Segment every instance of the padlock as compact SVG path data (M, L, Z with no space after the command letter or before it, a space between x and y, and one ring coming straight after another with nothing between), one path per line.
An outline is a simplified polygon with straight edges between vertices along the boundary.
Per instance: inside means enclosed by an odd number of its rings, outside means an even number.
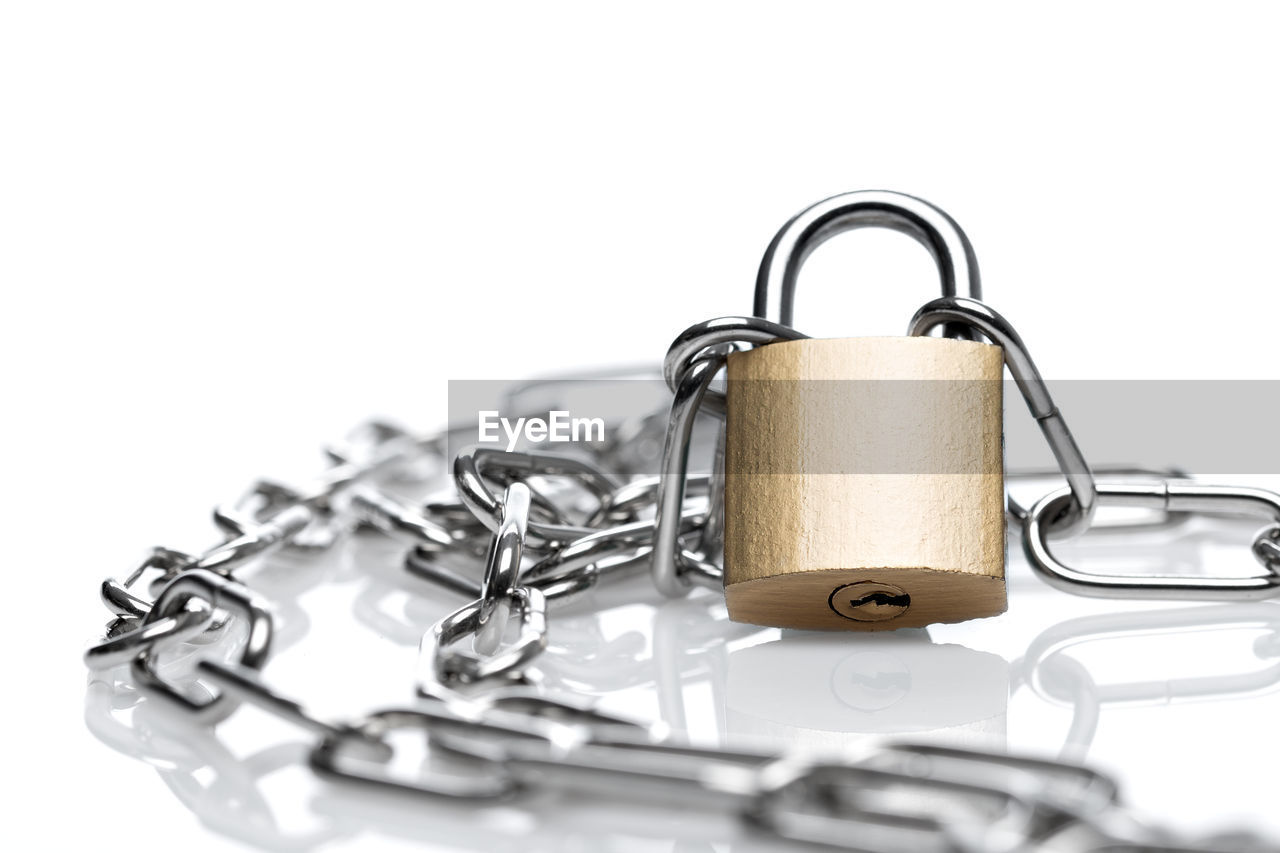
M725 462L724 588L730 617L736 621L793 628L882 630L993 616L1006 610L1004 571L1006 552L1002 420L1003 348L970 339L965 327L944 327L944 336L785 340L730 355L727 362L727 435ZM944 212L921 200L895 193L874 191L840 195L808 208L783 226L764 256L756 286L755 315L766 316L770 292L780 293L779 323L790 326L796 277L807 255L824 240L855 227L882 227L906 233L930 249L941 275L943 296L981 296L976 258L964 233Z

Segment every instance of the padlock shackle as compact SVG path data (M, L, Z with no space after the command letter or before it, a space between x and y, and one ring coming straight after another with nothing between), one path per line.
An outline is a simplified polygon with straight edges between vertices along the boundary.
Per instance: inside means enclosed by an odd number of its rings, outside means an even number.
M799 272L807 257L826 240L850 230L869 227L884 228L906 234L926 247L936 262L941 282L941 295L981 298L980 274L975 253L964 231L946 212L921 199L893 191L869 190L837 195L806 208L789 220L775 236L764 254L757 277L753 314L789 326L793 324L795 287ZM776 309L770 310L770 293L779 294Z

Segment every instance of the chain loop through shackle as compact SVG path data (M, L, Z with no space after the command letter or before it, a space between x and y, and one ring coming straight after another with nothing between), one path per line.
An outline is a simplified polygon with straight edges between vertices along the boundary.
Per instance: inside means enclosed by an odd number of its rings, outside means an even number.
M936 261L943 296L956 294L957 288L975 299L981 295L980 276L975 251L961 228L946 212L921 199L901 193L876 190L840 194L808 207L789 220L777 233L766 250L758 272L752 318L722 317L690 327L673 342L664 361L663 375L674 396L662 461L652 570L655 587L668 598L685 595L693 582L711 586L724 580L722 570L679 549L673 518L683 500L683 483L688 471L688 444L699 407L721 418L725 410L724 394L708 388L725 361L729 351L709 355L709 347L746 344L761 346L780 340L800 340L809 337L793 329L795 287L801 267L809 255L824 242L846 231L872 227L904 233L923 245ZM949 337L971 338L968 325L952 325L944 330ZM769 292L780 294L775 323L770 317Z
M815 204L793 217L776 235L765 254L757 278L753 310L757 316L770 317L770 292L778 294L777 320L788 327L793 322L795 288L803 262L819 245L845 231L878 226L908 235L929 250L937 266L943 296L921 307L911 322L909 335L922 335L941 325L946 336L972 339L975 329L1005 351L1005 361L1073 491L1074 502L1061 518L1049 520L1058 531L1081 531L1091 522L1097 493L1091 472L1017 332L1002 316L982 302L979 266L970 240L955 220L943 210L919 198L900 193L876 190L841 194Z
M909 326L909 335L922 335L941 324L963 324L976 330L1003 349L1005 363L1043 434L1071 490L1072 500L1057 516L1046 520L1055 532L1068 533L1083 532L1091 522L1097 502L1097 486L1089 466L1017 331L1005 318L989 306L977 300L960 297L943 297L928 302L917 311Z
M715 398L715 412L723 418L724 396L710 389L710 385L734 345L745 344L763 345L778 340L797 340L807 337L789 327L758 318L728 317L697 324L679 335L669 348L664 363L664 377L674 395L663 450L656 495L651 573L655 587L666 597L681 597L691 590L693 581L705 586L717 587L722 581L722 570L709 562L692 555L680 546L680 521L688 479L688 456L694 421L700 409ZM724 432L721 426L716 440L723 442Z

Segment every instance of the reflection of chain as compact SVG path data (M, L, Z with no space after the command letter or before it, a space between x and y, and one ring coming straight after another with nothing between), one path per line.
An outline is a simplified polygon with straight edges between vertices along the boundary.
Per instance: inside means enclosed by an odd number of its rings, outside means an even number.
M228 538L198 556L159 548L125 582L104 582L103 598L116 617L105 639L85 656L93 669L106 672L126 664L137 688L195 725L215 723L246 700L297 724L319 738L309 762L321 775L484 804L547 789L636 802L674 803L737 815L753 834L766 838L877 850L1012 850L1033 848L1051 838L1063 849L1098 850L1122 842L1164 849L1169 836L1139 825L1118 806L1110 780L1076 765L933 747L888 744L831 762L757 751L697 748L574 702L551 699L533 689L540 675L533 664L548 642L548 608L648 569L655 551L654 512L663 500L665 478L611 476L613 447L601 447L591 458L483 451L460 454L453 467L458 499L423 505L395 497L395 489L424 488L423 468L442 454L443 437L420 438L380 423L358 431L349 446L329 452L334 464L311 488L297 490L262 482L233 507L215 513ZM276 625L265 600L234 577L240 569L277 548L323 549L362 523L410 543L405 566L469 602L436 624L423 641L417 703L344 722L322 719L269 687L258 673L276 646ZM714 484L694 476L677 506L674 551L678 565L715 577ZM403 729L427 737L436 756L416 778L399 776L390 759ZM200 645L234 629L248 634L235 663L216 663ZM201 690L174 678L159 659L183 642ZM159 592L153 600L142 594L141 579L155 572ZM490 543L486 554L474 544L482 527ZM666 425L648 415L641 430ZM262 772L284 759L272 752Z
M1071 708L1071 723L1061 755L1082 760L1093 740L1101 711L1106 705L1244 696L1275 690L1280 686L1280 605L1264 603L1221 605L1124 613L1106 613L1068 619L1042 631L1028 646L1023 657L1014 664L1015 676L1014 689L1024 683L1040 697ZM1099 685L1086 668L1067 652L1087 644L1122 641L1129 638L1161 635L1193 630L1198 634L1211 631L1238 631L1248 629L1264 632L1252 645L1254 662L1266 664L1249 670Z

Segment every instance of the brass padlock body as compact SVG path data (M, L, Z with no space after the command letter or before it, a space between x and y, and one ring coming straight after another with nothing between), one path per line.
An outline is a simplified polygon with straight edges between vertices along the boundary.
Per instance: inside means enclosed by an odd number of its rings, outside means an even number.
M995 345L947 338L887 338L811 339L775 343L732 355L728 358L724 578L729 617L738 622L807 629L886 630L997 615L1006 609L1004 570L1006 552L1002 434L1003 350Z

